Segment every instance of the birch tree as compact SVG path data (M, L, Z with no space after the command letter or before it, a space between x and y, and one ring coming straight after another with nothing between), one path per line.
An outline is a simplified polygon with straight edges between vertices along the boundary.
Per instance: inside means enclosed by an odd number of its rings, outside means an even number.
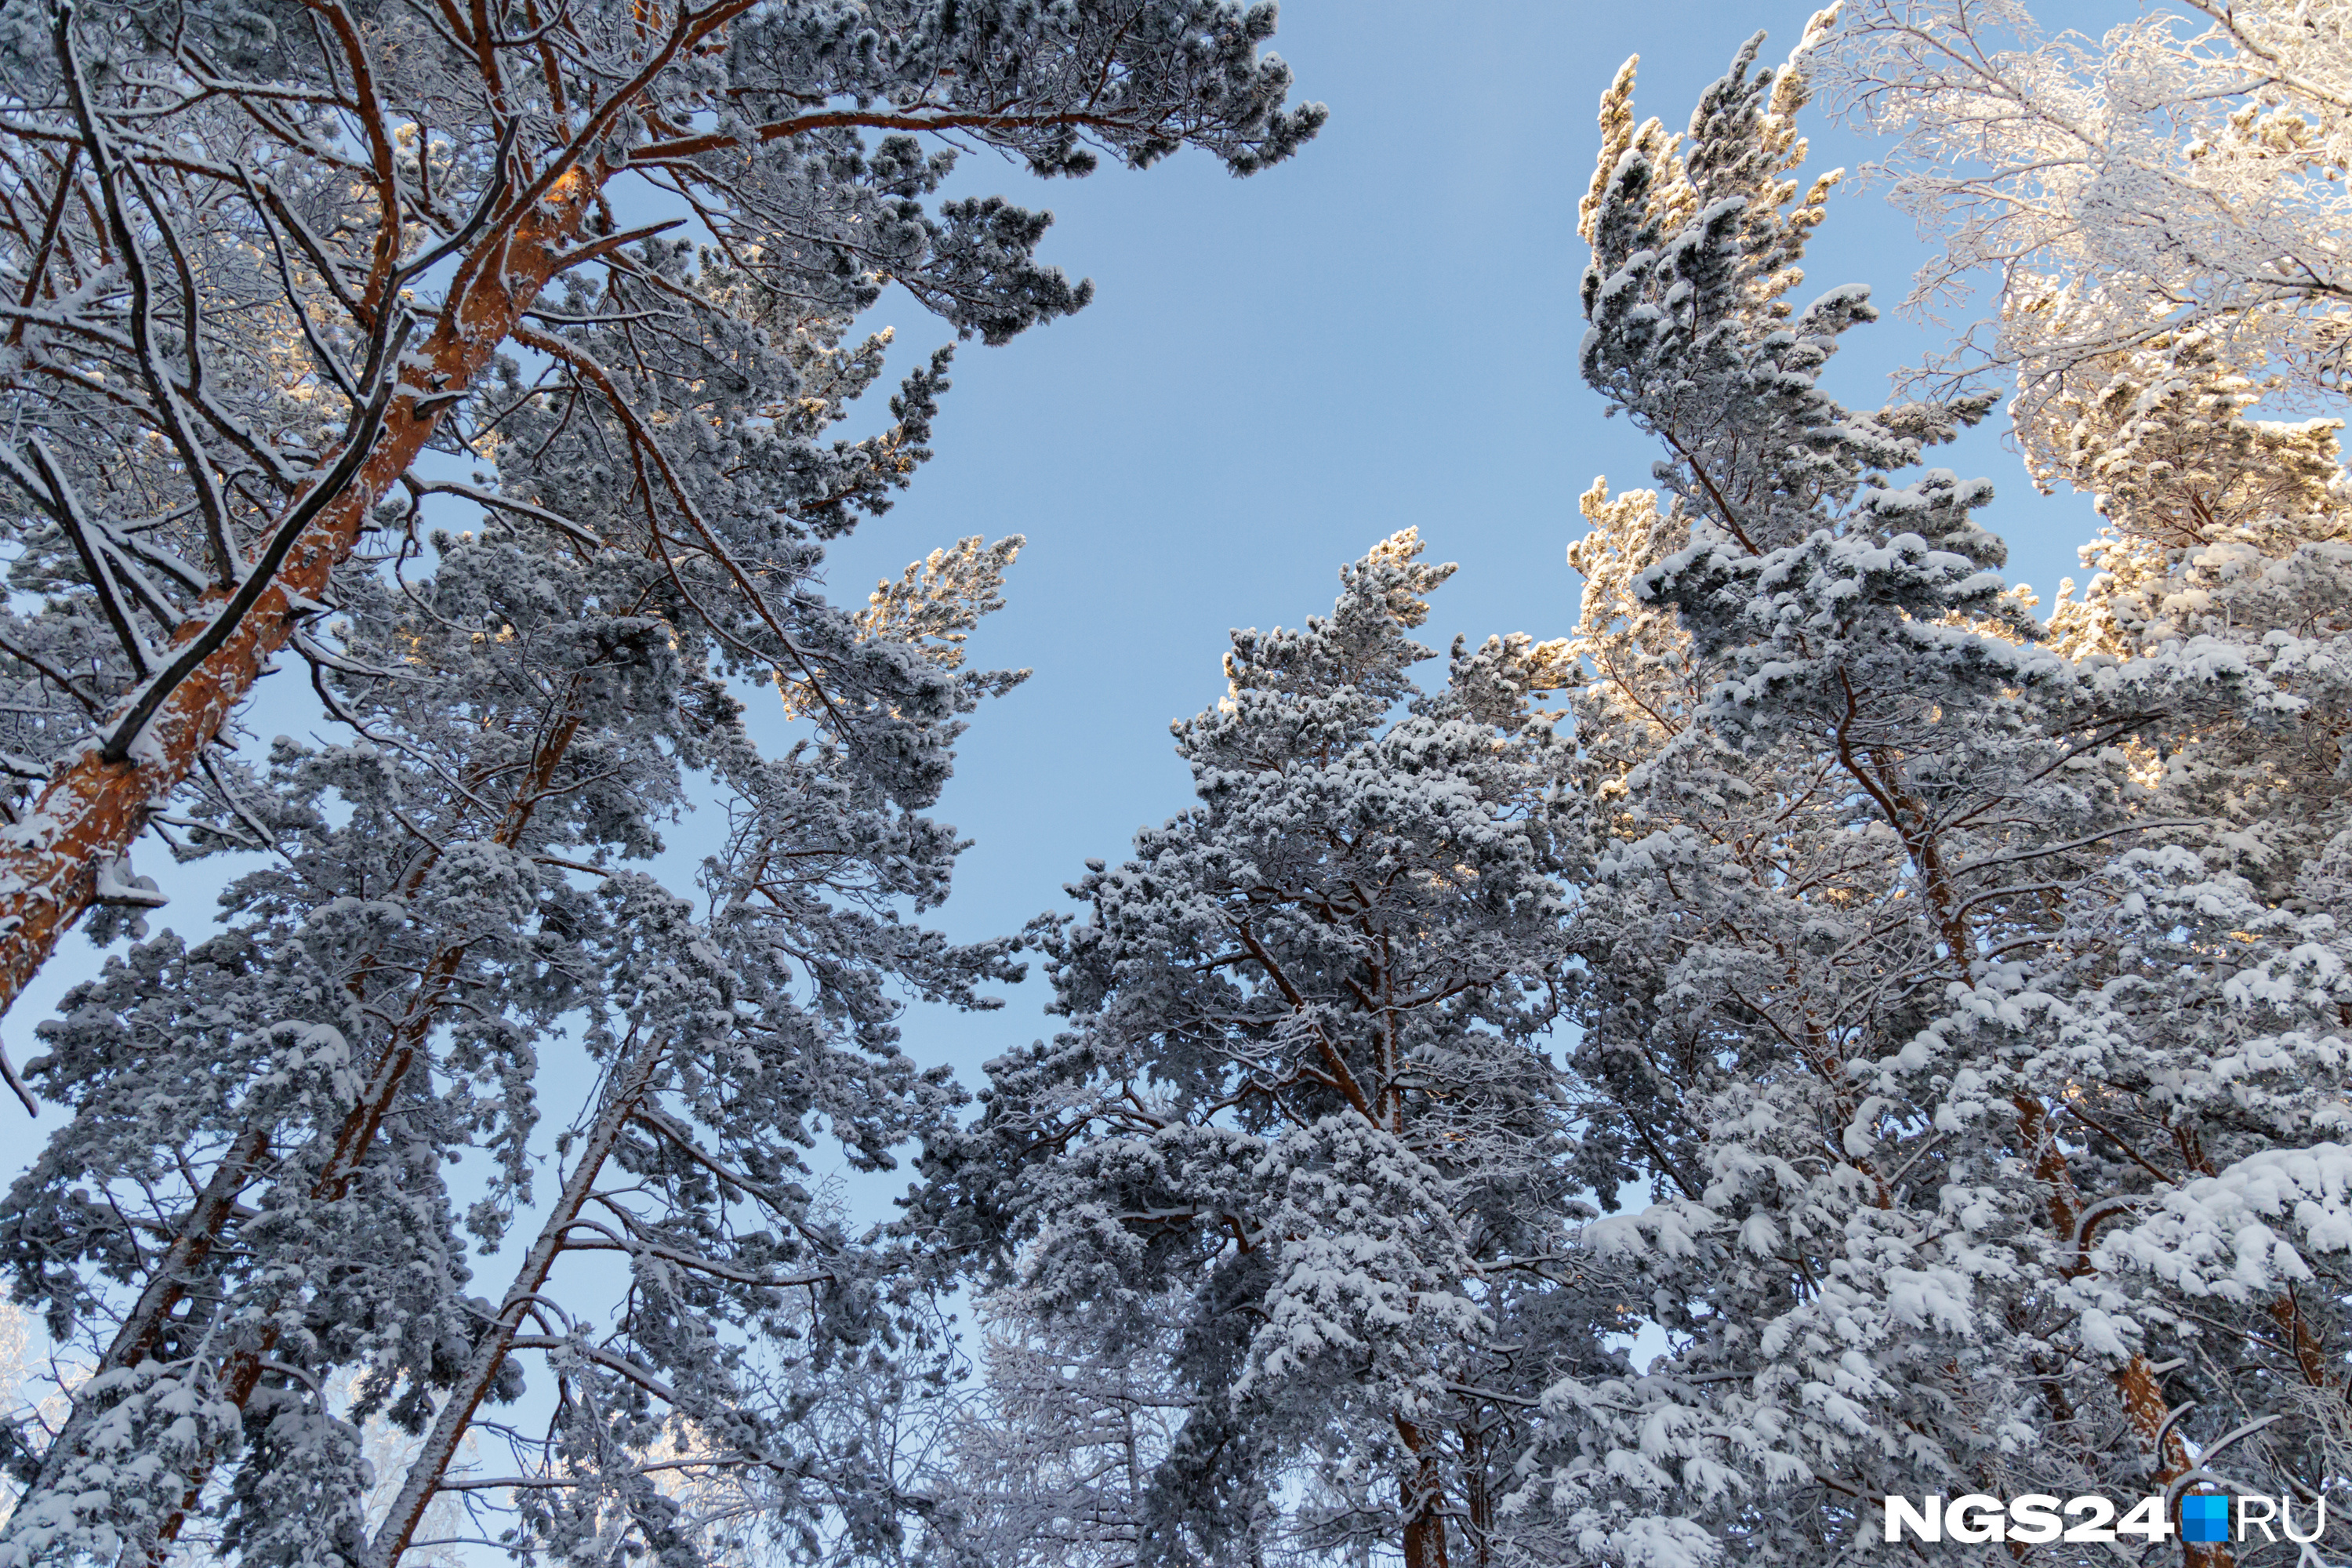
M1015 1289L993 1298L986 1308L974 1394L954 1420L951 1479L965 1551L976 1563L1060 1568L1128 1568L1146 1557L1154 1481L1195 1401L1176 1375L1183 1296L1171 1291L1157 1311L1132 1312L1118 1333L1095 1333L1036 1312L1028 1293Z
M2336 0L2190 1L2120 23L2096 38L2044 29L2021 0L1858 0L1820 68L1864 125L1898 139L1889 162L1895 195L1938 241L1913 291L1923 306L1985 283L1993 320L1963 340L1948 366L1998 364L2021 375L2029 405L2046 395L2095 392L2100 357L2191 333L2222 337L2235 363L2280 375L2283 392L2326 405L2342 395L2351 284L2352 10Z

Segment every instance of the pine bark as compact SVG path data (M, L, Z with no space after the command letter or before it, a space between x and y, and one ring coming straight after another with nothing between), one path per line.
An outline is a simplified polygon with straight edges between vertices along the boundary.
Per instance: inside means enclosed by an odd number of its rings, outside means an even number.
M149 1359L223 1235L243 1193L268 1174L269 1124L259 1121L242 1129L224 1154L83 1388L100 1375L125 1371ZM421 1047L438 1022L470 943L457 942L438 949L424 967L424 984L387 1040L336 1134L331 1155L310 1183L310 1201L339 1200L365 1158ZM520 841L580 728L576 684L568 704L540 746L523 785L509 802L489 840L509 847ZM50 1445L28 1494L61 1485L107 1404L82 1392ZM218 1392L218 1397L242 1410L258 1384L262 1363L274 1346L274 1335L234 1359ZM163 1521L157 1542L173 1541L201 1493L201 1477L192 1477L180 1511ZM438 858L435 852L423 858L405 879L404 891L413 896Z
M491 1322L487 1325L404 1478L403 1486L361 1560L359 1568L391 1568L405 1552L478 1409L514 1344L521 1324L562 1249L564 1237L593 1193L604 1163L652 1086L667 1046L657 1037L640 1043L615 1066L604 1102L580 1149L579 1159Z
M373 509L422 453L446 411L490 361L547 283L559 272L593 205L602 171L582 166L567 172L541 200L478 239L463 262L438 324L416 350L367 457L351 481L309 521L272 580L216 649L172 689L137 735L121 737L127 755L110 761L105 744L94 740L53 775L19 823L0 833L0 1013L11 1005L72 924L96 901L100 868L127 853L154 809L185 779L296 627L327 597L332 572L351 556ZM225 585L206 594L201 612L177 627L171 649L182 649L212 628L236 589ZM140 706L143 687L120 701L105 731L110 734ZM287 508L289 517L315 500L308 490ZM318 472L328 476L344 453L323 458Z

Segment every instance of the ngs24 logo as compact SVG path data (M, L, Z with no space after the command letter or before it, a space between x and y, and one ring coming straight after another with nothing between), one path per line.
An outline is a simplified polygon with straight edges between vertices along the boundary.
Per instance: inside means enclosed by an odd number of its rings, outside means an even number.
M2151 1544L2178 1537L2184 1544L2244 1542L2254 1531L2263 1541L2305 1543L2318 1542L2327 1524L2326 1499L2301 1505L2289 1497L2236 1496L2209 1491L2187 1491L2168 1509L2164 1495L2144 1496L2120 1515L2115 1502L2100 1495L2062 1499L2047 1494L2024 1494L2005 1500L1982 1493L1950 1498L1888 1496L1883 1500L1885 1542L1908 1540L1923 1542L2112 1543L2137 1537Z

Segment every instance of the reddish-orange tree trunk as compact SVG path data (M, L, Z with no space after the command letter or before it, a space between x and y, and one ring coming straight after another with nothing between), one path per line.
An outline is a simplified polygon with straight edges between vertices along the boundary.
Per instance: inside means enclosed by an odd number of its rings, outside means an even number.
M450 401L486 366L545 284L561 270L599 183L586 168L574 168L540 201L509 223L491 224L464 259L437 326L409 357L404 382L357 475L310 522L270 584L218 648L169 694L121 761L108 761L95 740L56 772L21 821L0 835L0 1012L11 1005L67 931L96 900L99 867L127 851L154 808L185 778L306 612L325 595L333 569L350 556L373 507L417 458ZM215 589L173 637L175 649L203 635L228 601L230 590ZM135 706L135 692L112 715L118 724ZM324 475L336 462L331 454L319 467Z
M1444 1510L1443 1474L1433 1454L1428 1452L1418 1426L1399 1417L1393 1422L1409 1453L1414 1456L1413 1469L1399 1482L1404 1516L1402 1543L1405 1568L1448 1568Z

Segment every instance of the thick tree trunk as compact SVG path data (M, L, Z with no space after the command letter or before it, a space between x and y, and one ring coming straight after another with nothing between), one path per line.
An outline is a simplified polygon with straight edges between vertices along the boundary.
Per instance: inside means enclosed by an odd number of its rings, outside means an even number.
M1408 1451L1416 1457L1412 1469L1399 1480L1404 1518L1402 1543L1405 1568L1447 1568L1447 1556L1444 1511L1443 1475L1434 1455L1426 1452L1423 1435L1414 1425L1398 1417L1394 1424Z
M267 1176L270 1125L265 1121L244 1128L227 1149L89 1379L85 1379L64 1425L47 1448L28 1496L58 1487L86 1447L93 1425L110 1405L101 1395L86 1392L101 1374L121 1372L150 1358L225 1230L242 1192ZM470 943L442 947L426 963L415 997L392 1032L335 1135L331 1154L312 1179L307 1196L313 1201L339 1200L367 1154L419 1050L437 1022ZM520 840L579 730L577 681L488 840L509 847ZM230 1365L218 1395L241 1409L251 1397L274 1340L244 1352ZM158 1542L173 1541L201 1492L201 1477L192 1479L184 1506L160 1527ZM414 896L439 856L425 856L404 881L404 894Z
M2153 1364L2136 1352L2109 1375L2130 1426L2150 1465L2157 1485L2166 1486L2192 1467L2193 1461L2179 1429L2166 1429L2169 1409ZM2020 1119L2021 1143L2032 1153L2035 1174L2045 1185L2045 1202L2054 1232L2078 1248L2068 1268L2074 1273L2087 1272L2090 1266L2083 1255L2090 1238L2082 1234L2084 1205L2041 1101L2021 1093L2011 1099ZM2233 1568L2234 1559L2225 1545L2183 1542L2183 1568Z
M2112 1375L2131 1426L2143 1449L2154 1459L2156 1485L2166 1488L2194 1464L2178 1430L2164 1429L2169 1408L2152 1367L2143 1356L2136 1354ZM2183 1568L2233 1568L2234 1557L2225 1543L2182 1543Z
M120 761L109 761L95 741L58 769L21 821L0 834L0 1012L12 1004L74 921L96 900L100 868L129 851L152 809L184 781L304 615L326 596L332 570L350 556L374 507L419 456L452 400L487 365L545 284L559 271L591 205L599 182L590 169L575 167L540 202L509 223L493 224L469 252L452 287L449 304L425 343L406 355L407 369L372 450L353 479L308 523L272 581L220 646L170 692ZM199 614L177 628L172 648L183 648L212 626L234 590L215 587ZM119 703L110 723L119 725L136 708L140 692ZM336 462L332 455L319 466L323 476Z

